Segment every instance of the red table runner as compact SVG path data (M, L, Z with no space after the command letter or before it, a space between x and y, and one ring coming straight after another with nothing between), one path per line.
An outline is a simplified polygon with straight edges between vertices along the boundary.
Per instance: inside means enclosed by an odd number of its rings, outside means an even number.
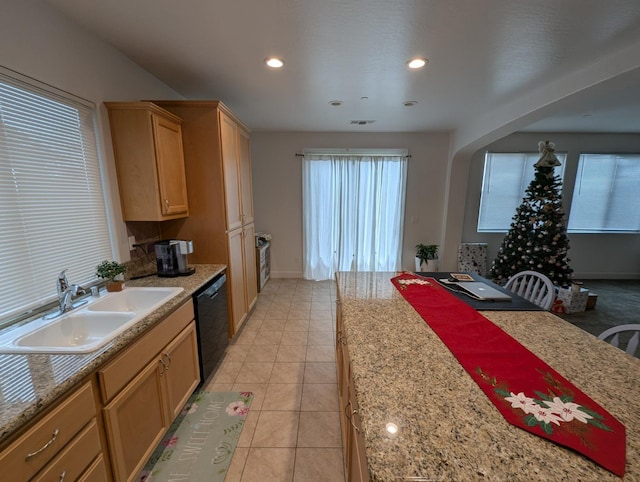
M625 470L626 446L625 427L604 409L503 330L475 310L453 296L433 279L405 273L390 280L403 296L430 326L492 402L508 422L527 431L577 451L617 475L622 476Z

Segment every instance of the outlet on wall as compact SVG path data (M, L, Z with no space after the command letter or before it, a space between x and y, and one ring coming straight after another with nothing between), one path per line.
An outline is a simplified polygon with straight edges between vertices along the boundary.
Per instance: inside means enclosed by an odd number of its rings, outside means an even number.
M136 244L136 241L135 236L128 236L129 250L134 252L135 248L134 244Z

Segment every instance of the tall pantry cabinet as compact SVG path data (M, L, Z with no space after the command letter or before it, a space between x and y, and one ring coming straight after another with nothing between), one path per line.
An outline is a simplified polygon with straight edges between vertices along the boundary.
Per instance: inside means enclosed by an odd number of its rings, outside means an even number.
M194 243L194 252L189 257L193 263L223 263L228 265L227 275L230 286L230 318L229 335L234 336L255 304L257 297L254 226L249 131L223 103L218 101L152 101L157 105L182 119L183 144L189 203L189 217L160 223L163 238L191 239Z

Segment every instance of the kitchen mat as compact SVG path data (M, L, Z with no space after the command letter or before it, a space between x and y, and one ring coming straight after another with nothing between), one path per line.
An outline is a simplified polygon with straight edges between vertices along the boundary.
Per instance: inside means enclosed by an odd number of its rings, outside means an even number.
M220 482L224 480L245 421L253 396L252 392L214 392L198 391L193 394L144 468L135 480L141 482L175 481L174 480Z

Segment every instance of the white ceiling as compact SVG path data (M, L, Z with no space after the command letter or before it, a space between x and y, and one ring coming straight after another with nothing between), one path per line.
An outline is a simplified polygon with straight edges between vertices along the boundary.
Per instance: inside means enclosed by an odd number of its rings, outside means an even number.
M629 51L629 46L640 46L640 1L632 0L51 0L45 1L108 42L188 99L222 99L251 129L326 131L417 131L456 130L495 111L504 110L537 91L545 94L537 99L547 118L530 117L537 122L519 129L543 131L640 132L640 48ZM429 58L429 65L421 71L409 71L404 62L417 56ZM273 55L285 58L285 67L277 72L264 67L263 59ZM366 126L350 125L351 120L375 120ZM531 113L531 107L521 108L516 116ZM415 107L403 107L404 101L418 101ZM329 106L331 100L344 101L341 107ZM616 69L610 76L607 70L612 64Z

